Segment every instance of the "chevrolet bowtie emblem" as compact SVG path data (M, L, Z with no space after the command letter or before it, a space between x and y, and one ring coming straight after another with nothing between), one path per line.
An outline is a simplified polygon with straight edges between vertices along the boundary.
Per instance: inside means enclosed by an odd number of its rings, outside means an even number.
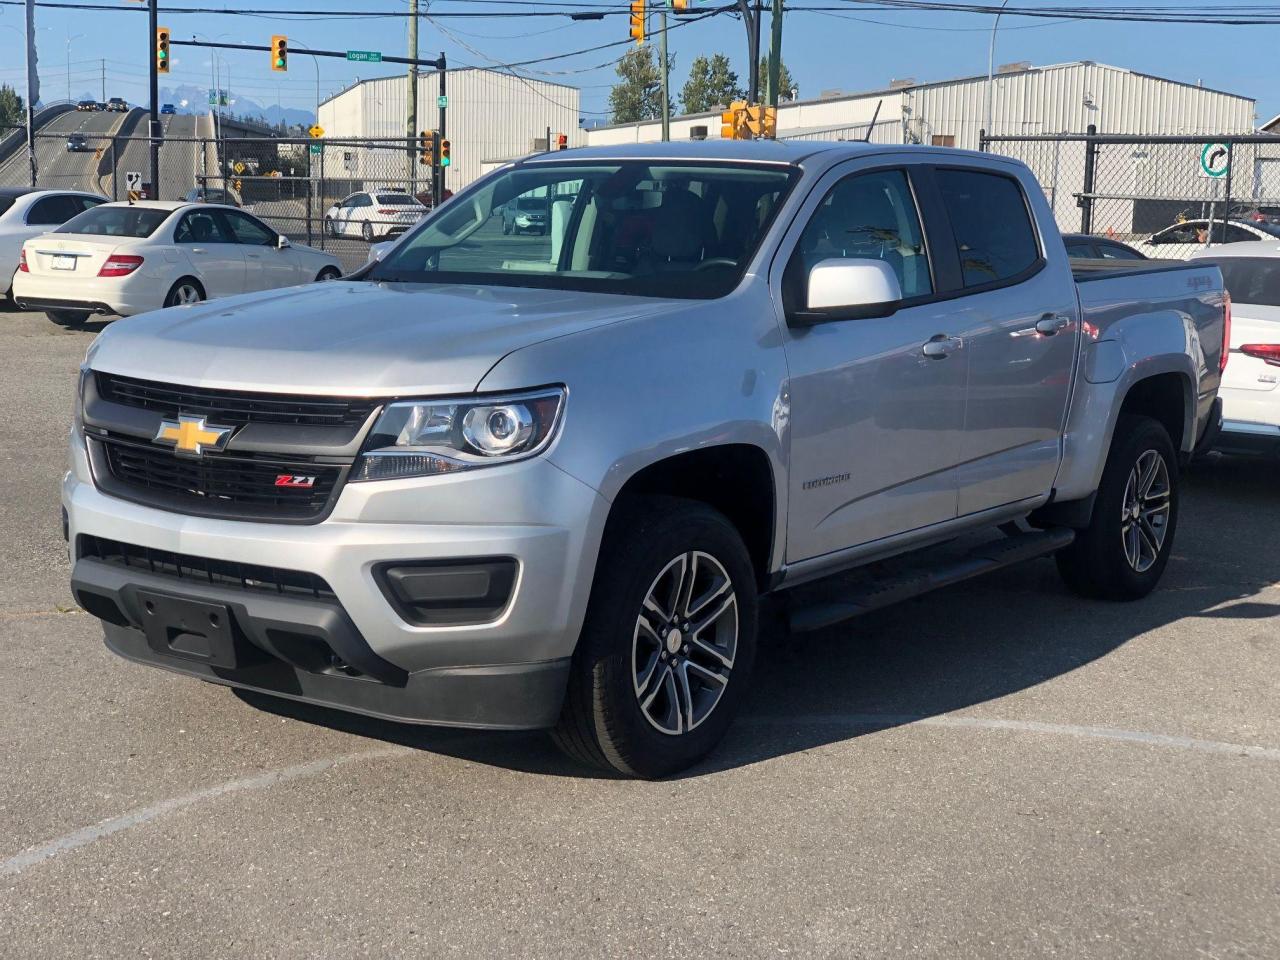
M173 446L180 455L199 456L208 451L219 451L224 449L235 428L207 424L203 417L180 415L177 420L163 420L155 438L156 442Z

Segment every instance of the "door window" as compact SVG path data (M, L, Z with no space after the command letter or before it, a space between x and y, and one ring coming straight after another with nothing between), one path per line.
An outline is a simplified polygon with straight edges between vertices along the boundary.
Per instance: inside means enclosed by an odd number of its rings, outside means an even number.
M816 263L833 258L874 259L886 262L896 273L905 299L930 295L933 288L920 220L906 175L901 169L851 175L837 183L824 198L801 236L796 253L804 278Z
M1232 224L1222 224L1223 232L1223 239L1217 242L1230 244L1231 243L1255 241L1260 238L1248 230ZM1215 223L1215 227L1219 226Z
M965 288L1012 280L1031 268L1040 258L1040 250L1023 192L1016 180L1007 176L971 170L938 169L937 180L950 219L963 273Z
M55 195L42 198L34 203L28 213L27 220L28 225L61 225L83 210L71 195Z
M217 215L212 211L194 211L185 215L175 230L175 243L236 243L235 239L226 228L221 216Z
M95 197L83 196L78 196L73 199L78 206L77 213L94 208L106 201Z
M1098 249L1102 258L1132 261L1147 259L1138 252L1120 244L1098 243Z
M1069 258L1076 259L1093 259L1096 255L1092 246L1086 243L1080 242L1075 242L1066 244L1066 248Z
M277 241L277 234L259 221L246 214L236 211L225 211L221 214L226 219L231 231L237 242L248 245L274 245Z
M1207 241L1207 225L1205 221L1189 221L1175 225L1152 238L1152 244L1197 244L1204 245Z

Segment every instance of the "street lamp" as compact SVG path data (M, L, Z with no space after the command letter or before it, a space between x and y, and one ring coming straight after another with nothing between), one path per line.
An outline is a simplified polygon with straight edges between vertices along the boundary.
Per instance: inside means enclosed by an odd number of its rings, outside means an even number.
M311 53L315 69L316 81L316 104L315 109L316 123L319 124L320 88L320 78L318 62L318 57ZM293 45L301 47L305 51L310 52L310 47L294 39L290 41Z
M68 34L66 40L66 71L67 93L67 100L70 101L74 98L72 96L70 63L71 45L73 40L85 38L84 34L71 35L68 27Z
M988 136L992 135L994 89L993 84L996 37L1001 17L1009 0L1003 0L1000 9L995 16L989 46L989 57L986 94L986 119L984 129Z

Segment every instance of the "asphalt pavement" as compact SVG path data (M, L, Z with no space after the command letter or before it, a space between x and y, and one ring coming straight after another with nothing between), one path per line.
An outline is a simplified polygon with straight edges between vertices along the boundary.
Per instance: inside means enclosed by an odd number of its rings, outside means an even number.
M768 638L743 715L713 759L676 780L647 784L599 777L564 761L542 736L454 732L389 724L247 696L122 661L105 651L96 622L71 606L57 504L76 368L100 322L70 331L37 315L0 311L0 472L0 534L7 562L0 586L0 906L0 956L28 958L607 957L1266 958L1280 956L1280 612L1277 465L1214 458L1189 474L1174 554L1161 590L1138 604L1089 603L1067 594L1047 560L958 586L805 639Z
M84 112L73 110L56 117L37 130L36 155L39 185L41 189L71 189L98 192L100 188L97 178L98 158L96 151L105 145L128 114L102 111ZM19 149L0 168L0 186L30 186L29 160L25 149ZM84 134L89 149L81 152L67 151L67 137L74 133Z

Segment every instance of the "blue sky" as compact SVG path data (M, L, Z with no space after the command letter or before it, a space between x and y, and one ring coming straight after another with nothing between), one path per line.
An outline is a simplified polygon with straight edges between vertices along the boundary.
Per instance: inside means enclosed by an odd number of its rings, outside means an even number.
M1261 121L1280 112L1275 54L1280 28L1041 21L1006 16L999 30L997 62L1029 60L1037 64L1090 59L1255 97ZM939 79L985 73L991 17L929 12L861 11L851 3L848 14L789 13L786 20L783 54L805 97L833 87L851 91L880 88L892 78ZM331 49L368 49L404 53L405 20L367 16L359 20L179 14L162 10L161 20L178 40L198 33L209 39L266 43L272 33L286 33L294 42L289 74L272 73L265 52L228 52L233 90L262 103L309 109L315 104L315 74L311 59L301 55L302 44ZM99 58L106 58L108 94L143 102L151 44L140 4L119 0L119 13L41 9L37 13L44 99L66 96L67 40L71 37L71 93L98 90ZM511 18L425 21L419 29L424 57L444 49L453 64L484 65L561 53L624 38L627 18L613 17L601 22L573 22L565 18ZM673 31L669 39L676 60L672 88L680 90L692 58L702 53L727 52L746 79L745 33L739 20L719 17ZM525 68L528 74L581 86L584 120L603 120L613 71L607 64L624 51L621 47ZM0 6L0 82L21 82L20 7ZM407 9L404 0L241 0L228 6L337 10L363 6L376 11ZM188 83L209 87L210 59L207 50L177 47L168 86ZM325 95L358 78L394 72L373 65L321 60L321 88ZM484 1L438 0L430 5L435 12L478 9ZM1131 3L1194 3L1203 8L1207 0L1127 0ZM1107 0L1076 0L1077 5L1104 5ZM835 0L795 0L832 7Z

